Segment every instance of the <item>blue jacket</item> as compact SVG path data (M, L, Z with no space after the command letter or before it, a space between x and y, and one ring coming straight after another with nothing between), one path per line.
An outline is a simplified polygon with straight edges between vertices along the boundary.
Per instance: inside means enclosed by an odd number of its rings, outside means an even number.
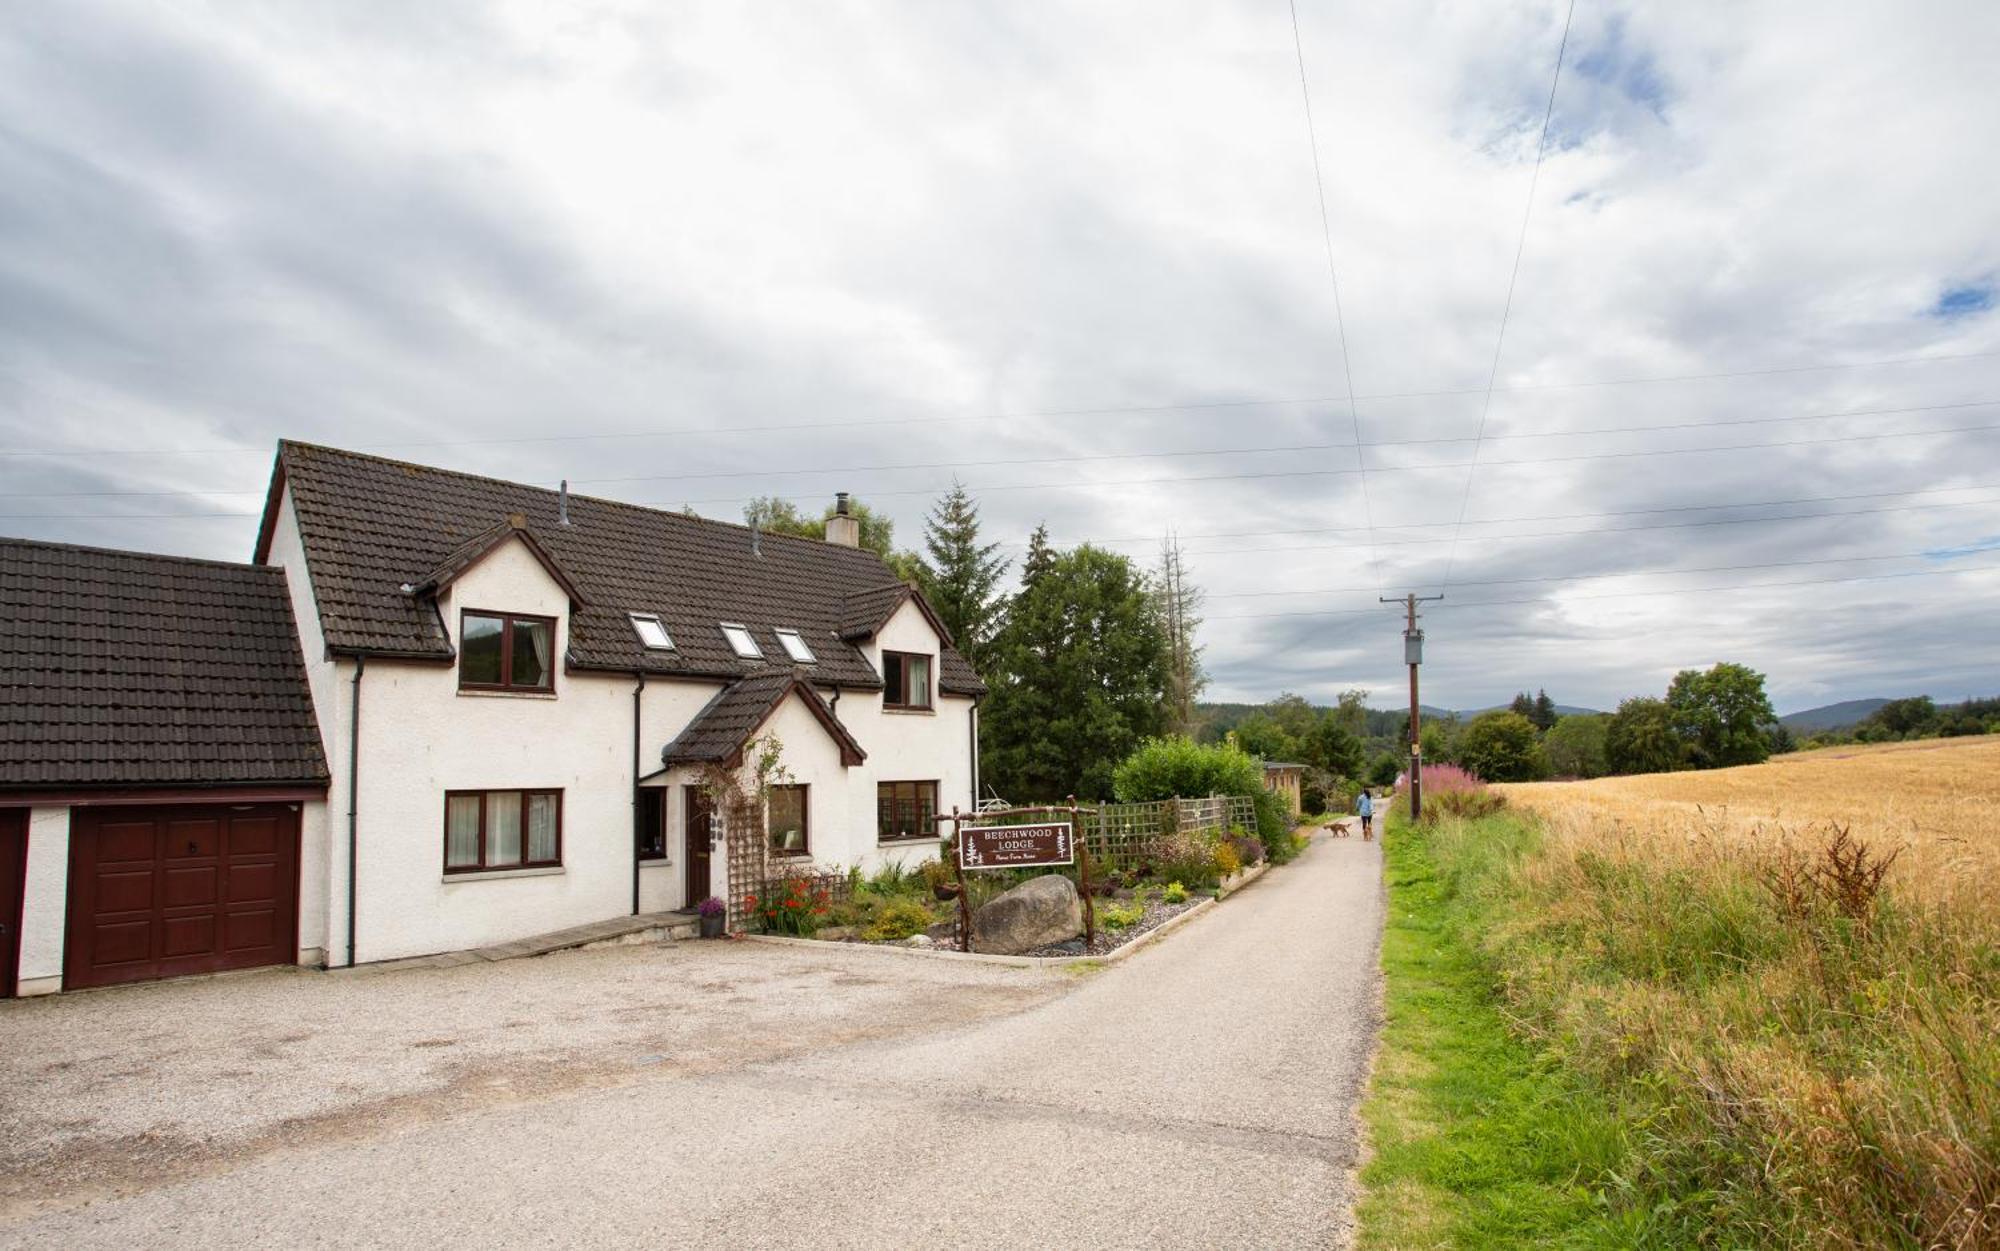
M1358 798L1356 812L1362 816L1372 816L1373 810L1372 796L1366 792L1362 792Z

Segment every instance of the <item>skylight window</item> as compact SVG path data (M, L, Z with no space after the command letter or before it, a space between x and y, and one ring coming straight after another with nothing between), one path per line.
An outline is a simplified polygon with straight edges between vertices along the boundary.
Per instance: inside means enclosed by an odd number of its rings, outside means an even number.
M720 623L720 628L736 656L745 659L763 659L763 654L746 627L739 623Z
M795 662L808 665L816 663L816 658L806 644L798 630L780 628L775 631L777 638L789 657Z
M645 613L634 613L629 615L633 627L646 648L656 650L671 650L674 646L670 636L662 620L657 614Z

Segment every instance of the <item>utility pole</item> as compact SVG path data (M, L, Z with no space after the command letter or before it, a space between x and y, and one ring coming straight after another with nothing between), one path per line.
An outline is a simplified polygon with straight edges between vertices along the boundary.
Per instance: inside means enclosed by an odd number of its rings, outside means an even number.
M1411 593L1399 599L1378 596L1381 603L1401 603L1406 607L1405 656L1409 671L1410 691L1410 710L1409 715L1411 820L1420 819L1422 811L1422 802L1419 681L1418 673L1422 658L1423 631L1417 625L1420 615L1417 610L1417 603L1442 600L1444 595L1421 596Z

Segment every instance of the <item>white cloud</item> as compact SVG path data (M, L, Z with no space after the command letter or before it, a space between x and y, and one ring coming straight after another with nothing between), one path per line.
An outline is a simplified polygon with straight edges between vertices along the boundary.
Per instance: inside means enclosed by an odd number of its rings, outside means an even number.
M1962 628L1995 585L1987 572L1741 591L1697 588L1923 570L1908 554L1973 544L2000 528L1999 493L1470 527L1450 544L1466 474L1472 442L1370 448L1367 509L1351 448L973 467L975 461L1336 444L1353 439L1287 12L1266 4L809 6L473 5L60 6L0 17L0 423L13 447L104 447L106 455L0 459L0 530L90 542L242 556L254 518L108 519L103 513L251 512L278 435L362 445L699 429L670 437L409 447L412 458L657 501L856 490L892 511L909 541L946 469L839 470L938 461L979 489L996 536L1016 540L1045 518L1057 539L1382 526L1376 570L1363 532L1192 540L1194 568L1215 595L1206 642L1221 697L1371 685L1390 703L1399 680L1395 621L1347 612L1407 586L1462 580L1431 620L1430 698L1473 707L1529 684L1582 704L1661 686L1673 667L1734 658L1768 669L1781 702L1926 689L1943 698L1990 685L1997 645ZM1848 5L1803 10L1580 5L1467 512L1474 522L2000 484L2000 431L1920 432L2000 422L2000 407L1576 438L1508 435L2000 400L2000 357L1601 388L1547 384L2000 351L2000 310L1979 307L2000 269L1989 155L2000 142L1990 69L2000 51L2000 16L1989 7ZM1491 363L1562 15L1557 5L1336 7L1300 7L1356 389L1364 395L1483 388ZM1477 393L1363 400L1364 440L1470 439L1483 406ZM1661 528L1657 523L1947 502L1838 519ZM1246 399L1314 401L1136 415L1075 410ZM777 431L749 427L1031 413L1069 415ZM1581 461L1579 455L1755 443L1795 446ZM109 452L233 445L240 454L133 457ZM47 497L54 491L178 491L203 495ZM815 470L767 477L693 477L774 468ZM1648 573L1766 564L1740 573Z

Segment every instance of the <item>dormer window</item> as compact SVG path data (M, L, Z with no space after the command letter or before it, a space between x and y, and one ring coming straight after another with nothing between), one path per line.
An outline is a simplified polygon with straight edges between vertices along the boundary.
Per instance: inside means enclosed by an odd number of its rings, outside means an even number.
M743 624L725 622L719 625L732 650L737 657L748 660L764 658L761 650L747 628Z
M513 614L467 611L462 614L460 641L460 689L536 693L553 692L553 645L557 625L553 618Z
M816 664L816 658L807 645L798 630L781 628L774 631L786 654L796 663L808 665Z
M892 652L884 650L883 655L883 671L885 682L884 707L904 711L929 711L932 707L931 672L933 659L927 655Z
M670 636L661 618L657 614L645 613L631 613L629 617L635 631L645 647L651 650L671 650L674 646Z

